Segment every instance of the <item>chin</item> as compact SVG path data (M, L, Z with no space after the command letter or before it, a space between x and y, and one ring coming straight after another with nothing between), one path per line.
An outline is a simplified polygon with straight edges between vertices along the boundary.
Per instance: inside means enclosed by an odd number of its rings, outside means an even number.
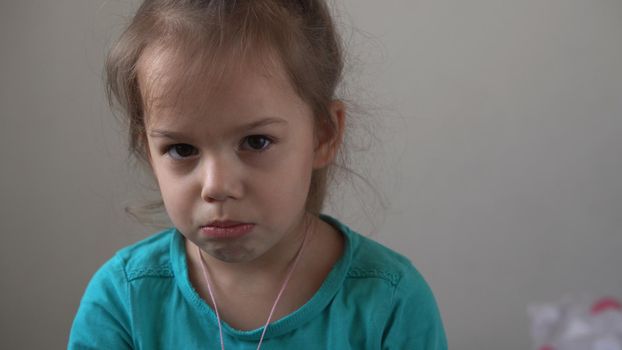
M229 263L242 263L251 261L256 258L252 251L245 250L231 249L216 249L209 252L209 255L218 260Z

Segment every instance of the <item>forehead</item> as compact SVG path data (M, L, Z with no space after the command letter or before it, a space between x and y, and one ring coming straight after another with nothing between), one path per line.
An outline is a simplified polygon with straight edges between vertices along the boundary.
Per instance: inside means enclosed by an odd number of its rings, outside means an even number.
M250 57L235 57L232 53L215 56L207 53L194 53L168 48L153 47L144 51L137 64L137 77L147 125L154 121L165 111L177 111L189 116L216 112L224 102L235 100L238 107L251 106L258 110L282 107L291 107L296 104L299 108L304 104L291 85L285 69L276 55L269 54L266 49L263 54Z

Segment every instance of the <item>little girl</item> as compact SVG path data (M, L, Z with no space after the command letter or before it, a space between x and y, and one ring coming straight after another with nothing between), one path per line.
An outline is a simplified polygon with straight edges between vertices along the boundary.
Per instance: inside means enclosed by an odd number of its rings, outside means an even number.
M442 322L430 288L408 259L355 232L335 218L320 214L332 165L344 135L346 106L334 96L343 68L342 51L326 4L321 0L145 0L110 54L106 64L108 91L128 119L131 150L154 172L167 214L175 226L121 250L98 270L88 285L73 324L68 345L69 349L447 349Z

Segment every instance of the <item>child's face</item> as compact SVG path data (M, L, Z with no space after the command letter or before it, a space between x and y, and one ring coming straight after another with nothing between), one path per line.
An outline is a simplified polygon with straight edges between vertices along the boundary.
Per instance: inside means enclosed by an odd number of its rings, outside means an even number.
M301 233L312 170L321 165L315 151L314 122L311 110L297 95L288 82L282 69L275 69L267 75L264 70L249 65L237 73L226 76L219 85L207 92L198 85L187 89L168 101L166 97L154 103L147 102L146 130L151 163L169 216L176 227L183 235L213 257L226 262L247 262L279 249L272 249ZM236 238L216 238L205 233L202 227L215 220L230 220L254 225L249 233ZM139 71L140 86L147 86L157 93L159 82L150 82L150 74L163 74L165 81L178 73L174 67L164 66L166 60L146 61Z

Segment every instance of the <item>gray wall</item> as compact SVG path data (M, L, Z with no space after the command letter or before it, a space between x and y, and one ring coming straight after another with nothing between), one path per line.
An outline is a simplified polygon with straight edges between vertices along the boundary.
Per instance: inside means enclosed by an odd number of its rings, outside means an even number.
M354 146L366 147L370 128L376 138L372 149L353 152L354 166L373 182L382 196L377 197L359 181L338 191L329 210L354 227L412 258L436 292L452 349L529 349L527 304L555 300L568 293L585 292L622 296L622 231L622 15L622 2L615 0L472 0L370 1L336 1L351 53L349 96L360 105L351 117L359 124L352 138ZM136 2L67 0L59 1L29 0L0 3L0 160L0 207L0 266L2 293L0 308L0 348L64 348L69 328L88 278L115 250L156 231L127 219L122 208L138 199L152 198L148 182L126 164L125 138L105 104L100 74L105 51ZM384 198L386 210L378 200L361 206L369 198Z

